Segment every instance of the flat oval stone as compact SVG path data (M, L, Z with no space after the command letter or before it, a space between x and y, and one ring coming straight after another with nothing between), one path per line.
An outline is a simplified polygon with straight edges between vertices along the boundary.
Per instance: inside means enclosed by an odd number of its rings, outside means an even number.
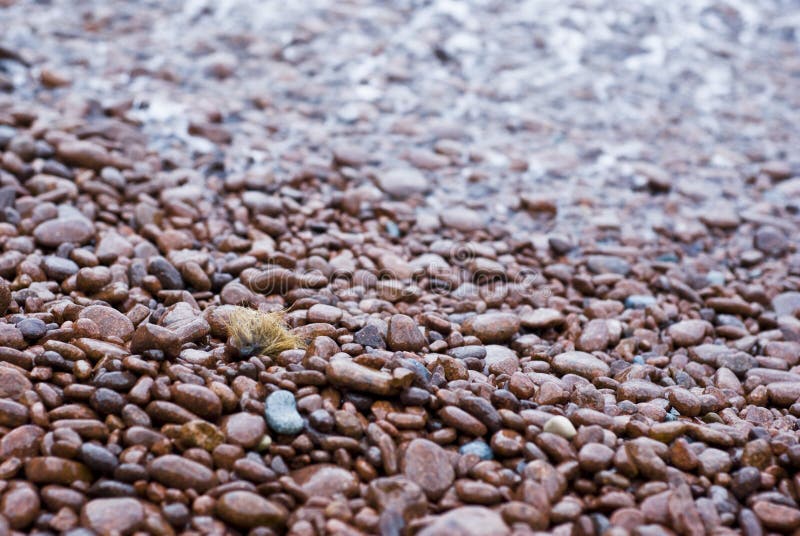
M74 461L47 455L46 457L37 457L29 459L25 465L25 474L27 479L34 483L71 485L74 481L81 480L87 482L92 482L92 475L88 468L84 465Z
M12 457L16 457L22 459L35 456L39 453L39 444L45 432L40 427L33 425L25 425L13 429L3 436L0 440L0 460L5 460Z
M332 384L357 391L365 392L383 396L392 396L398 393L401 387L394 382L394 378L389 373L373 369L357 363L346 357L334 356L329 362L326 368L326 376Z
M93 305L83 309L79 314L79 318L88 318L97 324L103 337L113 336L125 341L129 340L132 336L134 332L134 326L131 320L125 315L113 308L101 305Z
M81 524L100 534L117 534L126 535L131 534L137 530L146 518L143 506L136 498L103 498L90 501L84 505L81 511Z
M694 346L702 342L710 325L704 320L693 319L682 321L672 325L668 328L668 332L673 341L676 346Z
M439 536L447 534L453 536L507 536L511 534L510 530L503 520L500 514L486 507L474 506L463 506L452 510L435 518L429 525L419 532L417 536Z
M224 521L242 529L249 529L262 526L276 528L285 524L288 514L284 507L250 491L232 491L221 496L215 506L215 512Z
M217 478L214 472L204 465L181 456L171 454L162 456L151 461L148 468L151 477L167 487L184 490L193 489L199 493L203 493L217 485Z
M358 491L358 480L351 472L332 464L315 464L293 471L290 475L308 496L330 497L336 493L340 493L346 496L351 496Z
M591 379L598 377L605 376L609 373L609 367L606 363L590 354L579 351L571 351L557 355L553 360L553 364L556 370L563 374L575 374Z
M468 318L464 323L462 327L465 334L477 336L484 344L502 343L509 340L519 330L520 324L520 320L515 314L509 313L487 313Z
M489 460L493 459L493 452L490 446L485 442L481 440L476 440L464 444L459 449L459 454L464 455L475 455L482 460Z
M74 217L69 217L65 218L59 218L43 222L34 229L33 235L37 242L42 246L50 248L55 248L64 243L71 243L81 245L88 243L94 235L95 231L94 226L86 219Z
M416 194L422 193L428 190L430 183L419 171L410 167L405 168L396 168L382 172L378 176L378 186L385 192L394 197L403 198Z
M222 403L218 395L205 386L188 383L173 384L171 391L173 401L184 408L201 417L213 421L219 418L222 412Z

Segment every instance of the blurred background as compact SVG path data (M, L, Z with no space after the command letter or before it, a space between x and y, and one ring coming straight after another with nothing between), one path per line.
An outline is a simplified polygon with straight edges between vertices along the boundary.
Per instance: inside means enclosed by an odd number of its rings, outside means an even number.
M2 9L3 46L29 63L29 68L9 58L2 62L2 84L18 99L47 101L59 121L80 120L86 114L140 123L149 145L172 167L191 166L231 179L241 174L269 183L285 181L316 165L326 167L337 150L341 159L363 160L345 188L368 205L390 189L402 198L419 192L425 199L417 204L418 225L433 229L448 209L454 225L464 227L499 224L526 234L557 229L570 236L590 227L602 238L631 235L653 238L660 232L683 233L689 242L705 229L698 220L703 214L740 212L752 201L742 195L742 177L775 160L783 161L799 146L800 2L790 0L502 1L242 1L18 1ZM762 193L797 210L797 197L770 185ZM402 170L381 180L383 171ZM332 193L346 186L331 184Z

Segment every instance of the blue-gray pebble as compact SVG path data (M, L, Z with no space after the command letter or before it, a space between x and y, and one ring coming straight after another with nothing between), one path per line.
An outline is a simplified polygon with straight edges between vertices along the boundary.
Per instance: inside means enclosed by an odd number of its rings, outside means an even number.
M474 454L483 460L489 460L493 459L493 455L491 447L486 443L482 441L473 441L460 446L459 452L461 455Z
M272 393L266 398L265 416L270 429L279 434L286 435L294 435L299 433L303 430L304 424L303 420L297 410L294 396L291 392L284 390L280 390Z
M624 303L626 308L631 309L644 309L647 307L656 303L656 299L652 296L646 295L631 295L626 298Z
M711 271L706 274L706 282L710 285L717 285L721 286L725 284L725 276L722 272L716 271Z

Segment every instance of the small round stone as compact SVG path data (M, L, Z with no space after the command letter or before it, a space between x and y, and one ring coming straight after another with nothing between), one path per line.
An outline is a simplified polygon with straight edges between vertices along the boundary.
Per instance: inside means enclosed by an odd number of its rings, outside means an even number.
M543 432L552 433L569 440L573 438L578 433L570 420L563 416L554 416L546 422L543 428Z
M482 460L489 460L493 459L493 452L490 445L483 441L477 440L463 444L459 449L459 453L462 455L472 454L477 456Z

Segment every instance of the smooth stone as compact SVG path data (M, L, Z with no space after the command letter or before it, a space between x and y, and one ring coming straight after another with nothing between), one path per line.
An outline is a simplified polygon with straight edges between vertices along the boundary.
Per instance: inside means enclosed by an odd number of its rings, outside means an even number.
M330 497L338 493L350 497L358 492L358 480L351 472L332 464L316 464L292 471L291 477L309 497Z
M786 292L779 294L772 299L772 306L777 316L785 316L794 314L794 312L800 310L800 292L794 291Z
M88 468L83 464L70 460L53 456L31 458L25 464L25 474L27 479L31 482L39 484L55 484L70 485L74 482L80 480L86 482L92 482L92 475Z
M248 450L256 447L262 440L266 432L266 424L263 418L254 414L245 412L241 412L224 417L222 424L222 430L228 442L242 447Z
M440 217L443 225L465 233L479 230L485 227L484 217L476 211L462 207L454 207L442 211Z
M631 309L645 309L650 306L654 305L657 301L655 297L648 295L630 295L625 299L624 304L626 308Z
M500 514L488 508L480 506L461 506L437 517L427 526L419 532L416 536L439 536L443 535L454 536L509 536L511 532L503 520Z
M631 268L628 262L618 257L603 255L593 255L587 258L587 266L589 270L596 274L613 273L619 274L625 276L630 272Z
M459 453L462 455L475 455L482 460L489 460L493 459L493 451L489 444L480 440L476 440L463 444L459 449Z
M99 305L92 305L81 310L78 318L88 318L97 324L103 337L116 337L124 341L130 340L134 332L134 326L131 320L124 314L111 307Z
M79 245L83 245L89 242L94 235L95 231L93 224L85 218L71 217L59 218L43 222L36 227L33 232L33 236L41 246L49 248L55 248L64 243L71 243Z
M40 512L40 499L36 487L26 482L16 481L11 481L8 488L3 495L0 501L0 513L8 522L9 527L16 530L22 530L30 526L34 521Z
M465 334L477 336L484 344L491 344L507 342L519 330L520 324L520 320L515 314L509 313L486 313L470 317L463 323L462 328Z
M11 303L12 299L12 293L10 287L8 283L5 279L0 278L0 315L5 315Z
M199 463L178 455L168 454L154 459L148 465L148 471L152 478L169 488L174 488L182 490L193 489L199 493L204 493L218 484L216 475L211 469Z
M284 507L257 494L249 491L232 491L222 495L217 501L215 507L215 512L223 521L241 529L251 529L257 527L267 527L276 528L284 525L289 514Z
M25 339L29 341L35 341L44 336L47 332L47 326L40 318L25 318L15 325Z
M329 362L326 368L326 376L331 383L337 386L357 391L369 393L381 396L394 396L402 390L413 379L413 375L409 376L407 381L400 383L391 374L364 366L354 362L349 358L335 355Z
M573 438L578 433L570 420L563 416L554 416L546 422L543 428L543 432L554 434L569 440Z
M408 444L402 463L402 469L405 476L410 480L420 486L431 501L437 501L451 486L455 478L455 474L448 455L444 449L434 442L424 439L415 439Z
M143 506L136 498L103 498L92 500L85 504L81 511L81 524L102 535L118 534L123 535L133 534L145 520L145 512Z
M6 433L0 440L0 460L6 460L12 457L16 457L22 459L33 457L39 454L39 446L42 438L45 432L39 427L35 425L24 425L15 428Z
M707 321L695 319L685 320L669 326L668 333L676 346L694 346L700 344L703 340L710 327Z
M431 184L420 171L409 167L407 168L397 168L385 171L379 173L377 178L379 188L393 197L398 198L403 198L418 194L424 193L430 188Z
M265 416L270 429L279 434L288 435L294 435L299 433L303 430L304 422L297 410L295 398L291 392L284 390L280 390L272 393L267 397L265 405Z
M539 308L522 314L520 318L521 325L527 328L534 329L544 329L557 327L563 325L565 321L565 317L560 311L549 308Z
M588 353L579 351L570 351L558 355L553 358L553 364L556 370L563 374L576 374L589 379L608 375L610 369L608 365L598 358Z
M201 385L186 383L178 383L173 385L171 389L172 397L172 401L202 418L212 421L216 421L220 416L222 412L222 403L218 395L209 388Z

